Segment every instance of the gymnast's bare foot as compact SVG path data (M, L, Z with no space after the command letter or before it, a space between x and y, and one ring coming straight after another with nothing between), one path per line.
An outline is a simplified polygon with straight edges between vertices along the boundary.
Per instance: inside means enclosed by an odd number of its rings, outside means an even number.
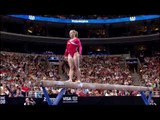
M76 80L75 82L82 82L80 80Z
M72 82L72 80L68 79L70 80L65 81L68 82Z

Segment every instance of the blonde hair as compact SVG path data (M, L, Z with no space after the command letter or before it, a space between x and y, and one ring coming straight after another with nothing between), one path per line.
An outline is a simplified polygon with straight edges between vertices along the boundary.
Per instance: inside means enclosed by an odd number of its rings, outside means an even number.
M75 37L78 37L78 32L75 30L70 30L71 33L72 31L75 35Z

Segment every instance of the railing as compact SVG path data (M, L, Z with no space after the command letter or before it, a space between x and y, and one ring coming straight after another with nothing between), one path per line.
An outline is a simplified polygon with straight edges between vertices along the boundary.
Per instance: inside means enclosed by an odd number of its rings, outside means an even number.
M83 45L84 44L99 44L116 43L127 43L148 41L155 41L160 40L160 35L158 32L157 34L145 35L134 36L122 37L105 38L80 38ZM13 33L5 32L0 31L1 36L1 40L17 41L34 42L51 43L62 44L66 44L66 42L68 39L68 38L52 37L37 36L31 35L26 35Z

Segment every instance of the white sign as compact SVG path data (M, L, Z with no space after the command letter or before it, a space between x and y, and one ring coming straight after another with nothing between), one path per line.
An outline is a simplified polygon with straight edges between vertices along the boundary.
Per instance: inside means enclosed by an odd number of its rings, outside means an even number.
M50 99L52 102L53 103L56 98L50 98ZM45 103L47 101L45 96L43 100Z
M29 19L31 20L35 20L35 16L29 15Z
M72 20L73 23L88 23L88 20Z
M64 96L63 99L63 103L78 103L78 96Z
M130 21L135 21L136 19L135 15L134 17L133 15L131 18L130 16Z

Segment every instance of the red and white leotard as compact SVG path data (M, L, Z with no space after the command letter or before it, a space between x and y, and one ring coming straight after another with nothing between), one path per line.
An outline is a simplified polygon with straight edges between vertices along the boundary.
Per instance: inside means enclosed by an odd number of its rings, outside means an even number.
M65 54L63 55L68 56L69 53L73 58L74 54L75 53L78 51L78 47L79 48L79 52L80 56L82 53L82 48L81 41L77 38L73 38L75 39L69 39L67 42L66 51L65 49Z

